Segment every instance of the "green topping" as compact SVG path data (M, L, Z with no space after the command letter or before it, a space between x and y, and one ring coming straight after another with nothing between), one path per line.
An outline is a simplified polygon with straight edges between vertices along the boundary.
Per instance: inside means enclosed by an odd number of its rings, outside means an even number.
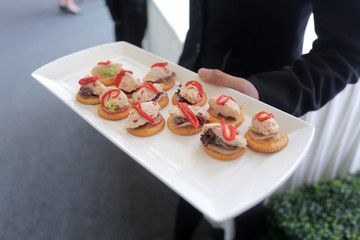
M257 131L253 126L249 126L249 129L256 133L257 134L264 136L265 136L265 135Z
M118 72L117 67L115 66L107 66L109 67L104 67L97 69L97 74L101 75L99 76L109 77L116 76Z
M118 106L113 104L114 103L108 102L105 104L105 108L106 107L108 111L112 112L116 112L118 108Z

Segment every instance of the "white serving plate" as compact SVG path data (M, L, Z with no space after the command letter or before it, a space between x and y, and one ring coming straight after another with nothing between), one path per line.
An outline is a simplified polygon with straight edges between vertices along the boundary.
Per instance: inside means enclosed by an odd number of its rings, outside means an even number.
M79 88L78 80L86 75L97 62L109 60L122 63L124 68L133 71L135 77L142 79L153 63L167 61L144 50L125 42L117 42L94 47L60 58L41 67L32 73L33 77L107 138L177 193L214 221L222 221L237 216L263 200L275 191L285 180L289 178L301 161L308 149L312 141L314 133L314 127L307 123L286 113L231 89L214 86L204 83L198 78L197 74L168 61L177 74L176 79L177 84L193 80L201 82L208 97L218 94L231 95L243 109L245 120L239 128L241 135L246 132L251 121L252 114L259 111L265 111L273 113L280 126L289 136L289 145L280 152L269 154L260 153L247 149L243 156L238 159L230 161L221 161L210 157L203 151L200 140L200 134L192 136L182 136L174 134L167 127L158 134L143 138L130 135L123 126L126 120L112 121L104 120L97 115L97 106L84 105L76 101L75 96ZM171 101L161 112L166 120L169 116L168 111L172 105ZM168 92L170 99L178 87L175 86ZM207 104L203 107L207 110Z

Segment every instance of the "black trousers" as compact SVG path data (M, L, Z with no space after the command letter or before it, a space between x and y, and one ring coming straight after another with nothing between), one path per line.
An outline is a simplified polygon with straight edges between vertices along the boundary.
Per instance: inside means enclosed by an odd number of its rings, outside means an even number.
M235 239L240 240L251 240L255 238L261 228L264 226L266 217L266 209L264 206L263 201L257 205L235 218L236 234ZM174 232L174 240L190 240L203 216L203 214L196 209L186 201L184 199L180 198L178 202ZM223 239L223 237L219 239Z
M116 41L126 41L140 47L144 36L147 24L147 9L146 0L106 0L106 4L108 8L115 25L115 37Z

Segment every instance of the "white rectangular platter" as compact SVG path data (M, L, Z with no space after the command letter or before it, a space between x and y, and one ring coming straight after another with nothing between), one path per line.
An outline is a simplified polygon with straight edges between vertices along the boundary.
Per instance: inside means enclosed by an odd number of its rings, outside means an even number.
M241 107L245 115L245 120L239 128L240 134L245 134L250 124L253 113L260 111L265 111L273 113L280 126L289 136L289 145L280 152L269 154L260 153L247 149L243 156L235 160L229 161L221 161L210 157L203 151L200 140L200 134L192 136L180 136L170 131L166 126L162 131L155 135L143 138L134 136L128 133L124 127L125 120L111 121L100 118L97 113L97 106L84 105L76 101L75 96L79 88L78 80L88 74L91 68L99 62L108 60L121 63L124 69L133 71L133 75L141 80L154 63L167 61L144 50L125 42L117 42L102 45L91 48L60 58L41 67L32 73L33 77L91 125L132 158L207 216L215 221L222 221L240 214L266 198L278 188L285 180L289 178L301 161L311 144L314 133L314 127L303 121L279 110L231 89L218 87L204 83L198 78L197 74L168 61L172 67L176 73L176 86L168 91L170 99L176 90L178 84L193 80L199 81L203 86L208 97L220 94L232 96ZM166 120L169 116L168 111L172 105L171 101L161 112ZM204 108L208 108L207 103Z

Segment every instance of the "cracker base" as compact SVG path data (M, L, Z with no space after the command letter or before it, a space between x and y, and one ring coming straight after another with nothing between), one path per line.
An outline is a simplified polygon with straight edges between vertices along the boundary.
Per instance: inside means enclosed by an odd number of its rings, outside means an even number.
M203 127L198 127L196 128L192 126L180 127L175 127L175 124L172 116L170 116L167 120L167 125L170 130L175 133L181 135L187 136L192 135L196 135L194 134L200 133Z
M115 113L109 113L103 110L101 106L102 105L100 105L97 110L99 116L105 119L110 120L119 120L123 119L127 117L131 109L131 106L127 107L129 108L123 112Z
M89 105L95 105L100 103L100 98L97 96L93 96L86 98L82 97L79 93L79 91L76 95L76 99L81 103Z
M110 77L112 78L107 77L109 78L99 78L98 80L106 86L110 86L114 85L115 81L115 77Z
M232 160L236 159L242 156L246 150L246 148L245 147L240 150L239 152L231 154L226 154L220 153L203 145L202 144L203 148L208 155L214 158L225 161Z
M242 123L244 120L244 114L242 110L241 112L241 106L240 108L240 115L234 120L225 119L226 124L232 125L236 127L239 127ZM221 118L218 117L213 115L210 110L207 110L207 111L209 114L210 118L209 122L214 123L221 123Z
M247 139L248 147L258 152L270 153L279 151L283 149L288 145L289 139L287 135L284 131L280 130L280 138L276 140L272 139L260 140L253 140L250 136L248 132L252 130L248 130L245 134L244 137Z
M167 106L167 105L169 102L169 97L167 96L162 96L160 101L158 103L160 106L162 110L165 106Z
M173 76L167 83L163 84L162 85L164 91L170 90L175 84L175 79Z
M133 135L141 137L144 137L151 136L161 131L165 126L165 120L161 114L162 121L159 124L154 126L148 123L140 127L134 129L130 128L126 128L127 131Z

